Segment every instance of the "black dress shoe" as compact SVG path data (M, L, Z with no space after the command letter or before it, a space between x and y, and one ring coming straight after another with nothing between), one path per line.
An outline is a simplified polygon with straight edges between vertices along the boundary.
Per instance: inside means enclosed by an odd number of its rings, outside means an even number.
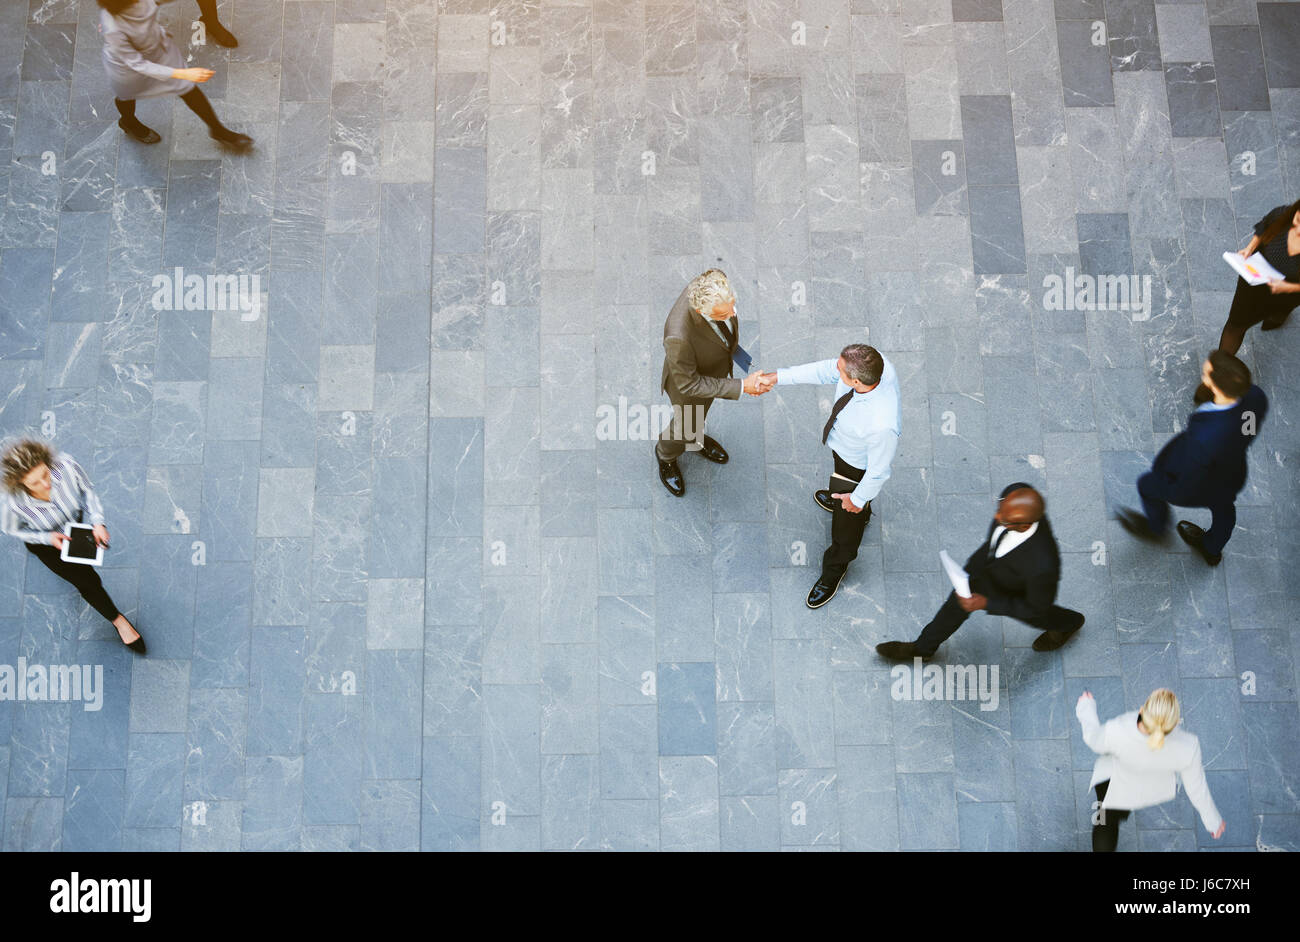
M666 462L658 460L660 480L668 491L676 497L683 497L685 490L684 477L676 459Z
M841 573L837 576L828 576L822 573L808 594L806 601L807 606L813 610L823 606L833 598L845 573Z
M249 150L255 141L249 136L223 127L218 129L209 129L209 135L219 143L237 150Z
M1261 331L1270 331L1278 329L1285 326L1287 318L1285 317L1280 320L1266 320L1261 323Z
M216 20L210 21L200 17L205 26L206 33L217 45L229 48L234 48L238 46L238 41L226 28Z
M1033 650L1041 652L1048 652L1058 649L1068 641L1082 626L1084 619L1080 614L1079 623L1074 629L1056 631L1052 630L1042 632L1034 641L1032 645Z
M1151 528L1147 519L1144 515L1127 508L1122 508L1118 513L1116 519L1127 532L1140 539L1152 543L1159 543L1163 541L1163 537Z
M831 492L828 490L818 490L814 492L814 500L821 508L830 513L834 512L836 506L839 502L831 498Z
M1204 539L1205 531L1200 527L1186 520L1180 520L1177 525L1177 531L1179 535L1192 549L1196 551L1209 566L1217 566L1221 563L1222 555L1212 555L1207 552L1204 546Z
M705 459L718 464L724 464L728 462L729 456L725 449L713 439L706 435L703 439L702 447L699 453Z
M119 127L130 137L143 144L154 144L160 141L161 137L157 132L138 121L132 124L119 120Z
M915 642L888 641L877 645L875 650L881 657L891 660L906 663L912 662L914 658L921 657L923 661L929 660L931 656L921 655L915 651Z

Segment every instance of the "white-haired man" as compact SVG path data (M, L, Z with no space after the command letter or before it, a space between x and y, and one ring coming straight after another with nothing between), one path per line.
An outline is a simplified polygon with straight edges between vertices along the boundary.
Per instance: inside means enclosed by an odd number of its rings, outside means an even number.
M673 421L660 435L656 448L660 480L671 494L680 497L685 493L685 482L677 460L685 450L699 451L703 458L722 465L730 458L723 447L703 432L708 410L714 398L739 399L742 392L757 396L771 387L760 384L756 373L743 380L732 377L733 361L738 349L738 319L735 314L735 296L724 272L712 268L691 280L673 305L664 326L665 357L660 385L673 404Z

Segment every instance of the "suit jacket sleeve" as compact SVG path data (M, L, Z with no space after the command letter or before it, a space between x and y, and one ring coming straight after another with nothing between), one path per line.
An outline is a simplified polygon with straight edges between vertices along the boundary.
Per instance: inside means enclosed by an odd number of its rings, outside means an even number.
M683 396L695 399L706 399L721 398L734 400L739 399L743 388L743 381L737 378L703 376L698 372L694 351L688 341L675 337L664 340L666 360L671 379Z
M1189 765L1181 770L1179 776L1189 799L1198 812L1206 829L1211 833L1217 830L1222 820L1221 816L1212 799L1204 773L1200 746L1198 740Z
M1097 715L1095 699L1087 698L1081 698L1076 704L1076 716L1081 724L1082 734L1085 744L1095 753L1105 755L1108 751L1106 744L1105 727L1100 723Z
M1214 805L1214 799L1210 797L1210 786L1205 781L1205 767L1201 763L1201 742L1196 741L1196 750L1186 768L1179 770L1178 777L1183 779L1183 786L1187 791L1187 797L1201 817L1201 822L1211 835L1224 820Z
M1026 590L1024 595L1015 595L996 593L986 595L987 600L986 611L990 614L1008 616L1023 621L1030 621L1046 616L1054 603L1059 579L1059 570L1055 567L1044 567L1026 574Z

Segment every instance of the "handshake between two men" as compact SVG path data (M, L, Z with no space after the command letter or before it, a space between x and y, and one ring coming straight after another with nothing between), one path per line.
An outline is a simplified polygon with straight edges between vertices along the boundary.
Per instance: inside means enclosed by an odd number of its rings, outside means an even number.
M745 378L742 388L745 393L754 396L760 396L769 391L777 385L777 371L766 372L756 371Z
M879 352L864 343L846 345L837 357L772 371L756 370L741 379L733 375L736 366L748 371L752 360L740 345L734 294L724 272L712 268L692 280L673 305L664 327L665 357L660 385L672 403L674 419L655 445L661 483L678 498L685 494L685 480L677 459L689 450L716 464L726 464L730 457L722 446L703 432L708 411L714 400L764 395L779 384L832 384L836 387L834 404L821 432L821 441L831 449L834 468L826 487L812 494L817 505L832 515L831 545L823 555L822 571L806 602L811 609L825 605L835 594L850 562L856 558L862 535L871 517L871 502L890 475L901 426L901 411L896 370Z

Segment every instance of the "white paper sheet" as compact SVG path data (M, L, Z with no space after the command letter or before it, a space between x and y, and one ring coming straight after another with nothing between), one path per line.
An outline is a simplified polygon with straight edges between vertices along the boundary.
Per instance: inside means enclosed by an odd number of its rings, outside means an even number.
M1276 280L1280 280L1285 277L1268 263L1261 253L1257 252L1244 259L1236 252L1223 252L1223 258L1249 285L1259 285Z
M940 555L941 563L957 594L962 597L967 598L971 597L971 592L969 584L969 578L967 572L949 556L945 550L941 550Z

